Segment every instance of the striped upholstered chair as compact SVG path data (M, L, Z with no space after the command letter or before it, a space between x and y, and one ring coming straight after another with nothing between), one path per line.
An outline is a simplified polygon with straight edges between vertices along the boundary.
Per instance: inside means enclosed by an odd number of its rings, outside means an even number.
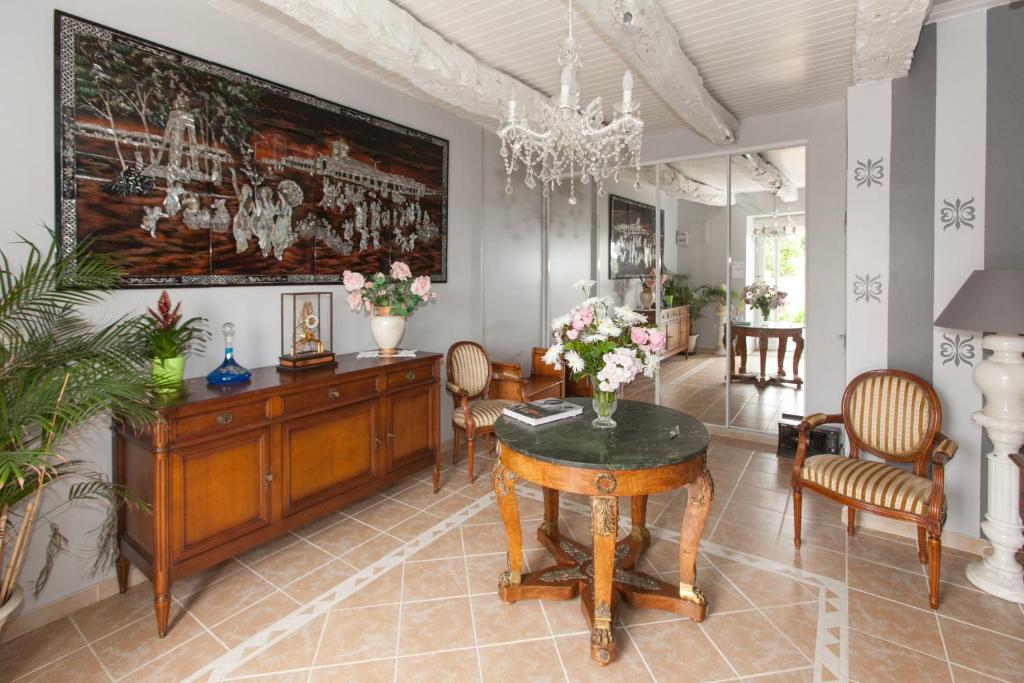
M799 441L792 474L795 546L800 547L802 489L809 489L847 506L847 532L853 536L856 509L916 524L919 561L928 565L930 606L937 609L942 527L945 521L944 466L955 454L958 444L940 433L942 416L941 405L932 387L922 379L909 373L892 370L876 370L864 373L853 379L847 387L842 400L842 413L837 415L815 414L806 417L798 427ZM812 428L825 423L844 423L850 447L849 457L827 454L806 456L807 434ZM864 452L888 462L859 459ZM887 463L911 463L910 471Z
M485 437L486 449L490 452L490 438L496 422L506 407L526 400L524 389L527 381L522 378L519 364L492 362L483 347L472 341L459 341L450 347L447 357L447 390L453 396L454 406L452 418L454 431L453 462L457 462L461 435L466 436L468 477L471 484L474 477L474 439L481 435Z

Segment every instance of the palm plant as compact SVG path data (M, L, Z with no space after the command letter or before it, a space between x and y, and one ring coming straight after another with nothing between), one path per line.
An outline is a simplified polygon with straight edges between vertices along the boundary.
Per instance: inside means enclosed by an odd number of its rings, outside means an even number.
M107 568L117 555L117 510L122 504L144 505L125 490L91 468L88 462L66 456L69 438L84 425L108 414L141 424L155 419L148 376L147 321L141 316L125 316L107 324L94 324L82 313L82 307L102 301L118 284L121 273L110 257L89 252L86 244L61 259L53 240L46 251L22 239L29 253L17 271L4 252L0 252L0 606L7 602L16 588L35 524L49 524L49 538L43 567L34 584L36 595L45 587L57 555L68 548L68 540L61 532L54 514L79 501L98 501L107 508L107 517L97 532L94 573ZM42 495L57 482L67 480L70 484L58 498ZM43 503L56 501L49 509Z

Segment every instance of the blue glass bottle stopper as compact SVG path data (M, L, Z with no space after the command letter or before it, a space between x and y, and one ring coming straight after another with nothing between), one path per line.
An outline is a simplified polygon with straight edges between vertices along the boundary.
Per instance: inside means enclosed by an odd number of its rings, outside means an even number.
M224 324L222 328L225 345L223 362L214 370L207 375L207 383L212 384L225 384L249 381L251 376L251 372L237 363L233 357L233 346L235 334L235 326L229 322Z

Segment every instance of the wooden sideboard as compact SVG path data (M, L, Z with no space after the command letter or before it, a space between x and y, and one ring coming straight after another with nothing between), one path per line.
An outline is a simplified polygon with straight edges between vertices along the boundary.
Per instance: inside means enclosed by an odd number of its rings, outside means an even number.
M368 495L432 463L435 493L439 485L440 406L439 401L440 354L420 353L414 358L357 359L354 354L338 356L338 367L284 374L271 367L255 369L249 384L209 387L203 379L188 380L184 394L160 409L162 420L143 433L114 429L114 479L152 506L148 512L125 508L121 513L118 576L121 591L126 590L130 562L152 580L158 634L167 633L171 584Z
M677 306L679 307L663 308L661 312L661 319L658 324L659 328L666 337L666 346L663 356L667 357L683 352L688 358L688 341L690 329L688 306ZM646 316L649 326L654 324L655 310L642 310L638 312Z

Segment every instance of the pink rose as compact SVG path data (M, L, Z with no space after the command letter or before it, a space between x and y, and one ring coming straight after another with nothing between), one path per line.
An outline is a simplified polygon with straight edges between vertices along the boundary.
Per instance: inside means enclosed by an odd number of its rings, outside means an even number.
M362 307L362 299L361 292L357 290L358 291L351 291L348 296L347 300L350 310L358 312Z
M404 281L408 279L412 276L410 268L404 262L396 261L391 266L390 274L392 278L400 281Z
M664 334L658 330L652 330L649 334L649 343L652 351L658 351L664 348L665 346L666 339Z
M631 338L632 342L639 346L645 346L648 342L649 336L647 330L641 327L633 327L631 330Z
M431 285L429 276L423 275L425 276L416 277L411 286L411 291L412 293L425 299L430 291Z
M363 275L347 270L343 271L343 283L346 290L350 292L361 289L366 283Z
M575 329L570 329L566 332L566 336L571 340L575 340L579 337L579 332Z
M368 300L364 300L364 306L367 313L371 312L373 307L372 303Z

